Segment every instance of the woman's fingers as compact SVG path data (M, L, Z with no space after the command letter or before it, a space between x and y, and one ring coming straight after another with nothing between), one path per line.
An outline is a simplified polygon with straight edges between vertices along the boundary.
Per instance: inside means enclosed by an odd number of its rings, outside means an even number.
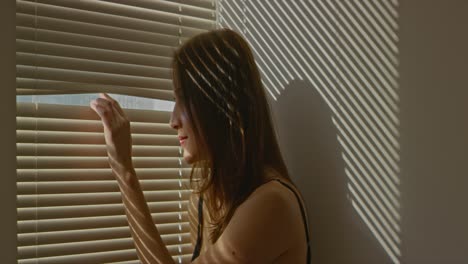
M125 113L124 112L117 101L111 97L106 93L99 93L100 97L110 101L112 105L122 117L126 117Z
M112 121L115 119L113 107L110 101L100 98L96 98L96 99L91 101L90 106L99 116L106 126L110 128L112 124Z
M90 102L90 106L100 117L104 126L104 136L106 143L110 165L115 171L122 172L133 169L131 154L131 148L132 150L131 142L130 123L125 116L122 116L119 112L119 107L117 101L116 101L106 94L100 94L100 97L95 99Z
M108 116L107 118L105 107L103 107L103 105L96 101L98 100L92 100L90 104L90 106L97 114L106 126L108 126Z

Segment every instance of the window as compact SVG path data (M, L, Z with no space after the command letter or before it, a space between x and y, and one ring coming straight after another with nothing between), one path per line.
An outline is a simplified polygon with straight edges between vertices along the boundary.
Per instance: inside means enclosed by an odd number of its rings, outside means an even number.
M108 164L101 123L98 117L88 106L89 102L99 92L107 92L120 101L131 121L134 164L155 222L174 259L179 263L188 263L191 256L187 219L188 180L189 168L182 161L176 133L168 125L171 107L172 89L170 62L173 51L189 37L216 27L216 6L214 1L177 0L169 1L147 0L79 1L51 0L23 1L17 0L17 157L18 263L139 263L129 230L119 191Z

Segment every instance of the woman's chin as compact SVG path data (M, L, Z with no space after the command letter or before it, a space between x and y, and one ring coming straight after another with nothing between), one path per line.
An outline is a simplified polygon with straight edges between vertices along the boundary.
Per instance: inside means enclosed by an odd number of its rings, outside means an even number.
M185 154L185 152L183 157L186 163L190 165L194 163L195 161L194 157L192 155L188 154Z

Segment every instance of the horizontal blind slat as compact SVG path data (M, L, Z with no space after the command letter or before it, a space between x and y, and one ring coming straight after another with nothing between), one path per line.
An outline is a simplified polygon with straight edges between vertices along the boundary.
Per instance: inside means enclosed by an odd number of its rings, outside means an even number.
M201 6L189 5L182 4L163 0L103 0L109 2L116 3L128 6L134 6L148 9L153 10L157 10L166 12L170 13L179 14L183 16L196 17L213 20L215 15L215 10L211 4L208 9L206 6Z
M54 219L28 220L18 221L18 233L50 232L58 231L90 229L116 227L128 226L128 221L126 215L115 215L113 216L100 216L88 217L68 218ZM161 234L172 234L189 232L189 223L187 222L179 223L179 213L186 211L187 210L182 210L175 212L165 212L152 214L152 218L158 229ZM181 225L182 230L178 229Z
M103 132L102 120L83 120L75 119L53 118L42 118L26 117L16 116L16 128L19 130L29 130L62 131L87 132ZM177 131L171 127L168 123L153 123L135 122L131 122L131 134L153 134L176 135Z
M115 180L115 177L110 168L98 169L81 168L79 169L57 169L17 169L17 182L63 181L82 181ZM191 172L191 168L184 167L182 168L135 168L136 174L140 180L151 179L172 179L181 177L188 178Z
M17 78L21 78L35 80L35 79L48 80L67 82L75 82L93 84L114 85L144 88L150 89L167 90L172 90L172 80L168 79L126 75L102 72L84 71L65 69L42 67L23 65L17 65L16 70ZM26 86L28 84L18 84L19 87L26 88L32 88L37 87L32 81L30 85ZM47 89L60 89L60 87L50 87Z
M78 193L56 194L43 194L21 195L17 195L17 204L18 208L33 207L69 206L80 205L116 204L122 202L122 198L120 192L100 192L98 193ZM147 202L177 201L182 200L186 200L190 197L191 191L189 190L151 190L147 191L144 191L144 195Z
M48 245L32 247L18 247L18 254L20 258L32 258L36 257L36 252L42 258L53 257L57 256L64 257L70 255L86 255L87 253L108 252L112 251L130 249L134 248L133 240L130 238L122 238L118 239L88 242L78 242L70 244ZM185 243L187 244L175 245L168 245L167 248L171 255L180 254L187 254L192 250L191 244Z
M115 39L159 45L170 46L177 46L179 42L179 36L174 32L175 35L170 35L140 31L128 29L112 27L80 22L72 21L65 19L61 19L45 17L40 16L40 14L36 15L20 14L17 13L16 18L17 26L53 31L58 32L72 33L79 35L98 36L110 39Z
M158 22L175 25L179 25L179 17L182 17L181 25L184 26L207 30L216 28L214 19L208 19L184 15L180 16L179 14L144 8L111 3L112 2L98 1L73 1L51 0L28 0L28 2L37 2L39 3L83 10L120 16ZM37 14L40 15L40 7Z
M78 94L89 93L82 90L70 90L72 89L64 90L57 90L39 89L38 90L36 86L34 89L17 87L16 90L16 94L17 96L28 95L53 95L58 94L56 95L74 94ZM18 77L17 79L17 84L18 82Z
M111 85L91 83L85 83L49 80L34 79L20 78L16 78L17 87L16 91L17 95L37 95L60 94L69 94L96 93L101 92L112 93L158 99L163 100L173 100L173 92L164 87L164 90L143 88L139 87L134 87L115 85ZM166 85L169 83L165 82L161 84Z
M120 190L116 180L112 181L77 181L55 182L21 182L17 183L17 191L18 195L47 194L74 193L84 193L107 192L119 192ZM163 180L140 180L140 183L143 190L172 190L187 189L188 183L188 179L167 179Z
M124 215L125 213L123 204L112 204L108 205L65 206L30 208L18 208L18 220L33 220L56 219L60 219L84 217L101 216ZM163 212L175 212L187 210L188 201L172 201L170 202L160 202L148 203L149 208L152 213Z
M16 29L17 37L16 41L17 45L17 51L41 54L97 60L149 66L164 67L170 68L170 64L175 47L170 47L166 46L111 39L95 36L86 36L75 34L50 31L38 29L36 30L30 28L18 27ZM35 36L35 31L42 33Z
M45 144L23 143L17 143L17 156L90 156L103 156L107 157L107 148L105 145L67 144ZM132 157L178 157L180 149L178 146L145 146L137 145L132 147Z
M56 56L28 53L17 52L16 57L17 65L32 66L47 69L61 69L82 72L91 72L123 75L161 79L172 79L172 69L167 68L144 66L111 62L105 62L97 60L71 58ZM30 77L30 72L29 74L26 78Z
M49 157L19 156L17 159L17 168L22 169L47 169L74 168L78 169L83 168L110 168L108 157ZM175 168L183 165L179 162L179 158L173 157L133 157L133 164L135 168L151 168L158 167Z
M166 0L166 1L180 4L187 5L195 6L203 8L212 9L216 9L216 0Z
M41 258L20 259L17 264L59 264L80 263L93 264L110 263L118 261L121 261L138 259L135 249L129 249L125 250L121 250L105 252L64 256Z
M47 131L40 131L36 132L24 130L17 130L17 142L22 143L47 143L70 144L105 144L105 141L103 133L79 132L69 132ZM178 138L173 135L158 135L138 134L134 134L132 137L132 141L134 145L149 145L172 146L177 146L179 142Z
M186 264L191 263L191 259L193 254L193 252L188 253L190 254L175 255L172 257L175 263L177 263ZM140 264L142 263L138 260L127 260L125 261L113 262L113 264Z
M82 242L96 240L105 240L131 237L131 235L129 227L113 227L111 228L92 229L84 230L58 231L52 232L45 232L21 234L18 235L18 246L24 247L26 246L41 245L65 243ZM180 243L190 243L190 233L183 233L181 234L171 234L163 235L162 238L166 245L171 245L179 243L179 237L181 238ZM181 216L182 221L187 221L187 212L183 212Z
M55 104L37 104L33 103L17 102L17 116L31 117L59 118L85 120L100 120L100 117L88 106L63 105ZM164 111L133 109L123 109L130 122L136 122L169 123L171 113Z

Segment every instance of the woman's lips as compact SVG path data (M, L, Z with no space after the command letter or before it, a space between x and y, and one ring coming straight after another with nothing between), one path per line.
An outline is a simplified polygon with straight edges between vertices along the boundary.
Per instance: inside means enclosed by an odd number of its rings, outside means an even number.
M181 145L183 145L185 141L188 137L184 136L185 137L179 136L179 141Z

